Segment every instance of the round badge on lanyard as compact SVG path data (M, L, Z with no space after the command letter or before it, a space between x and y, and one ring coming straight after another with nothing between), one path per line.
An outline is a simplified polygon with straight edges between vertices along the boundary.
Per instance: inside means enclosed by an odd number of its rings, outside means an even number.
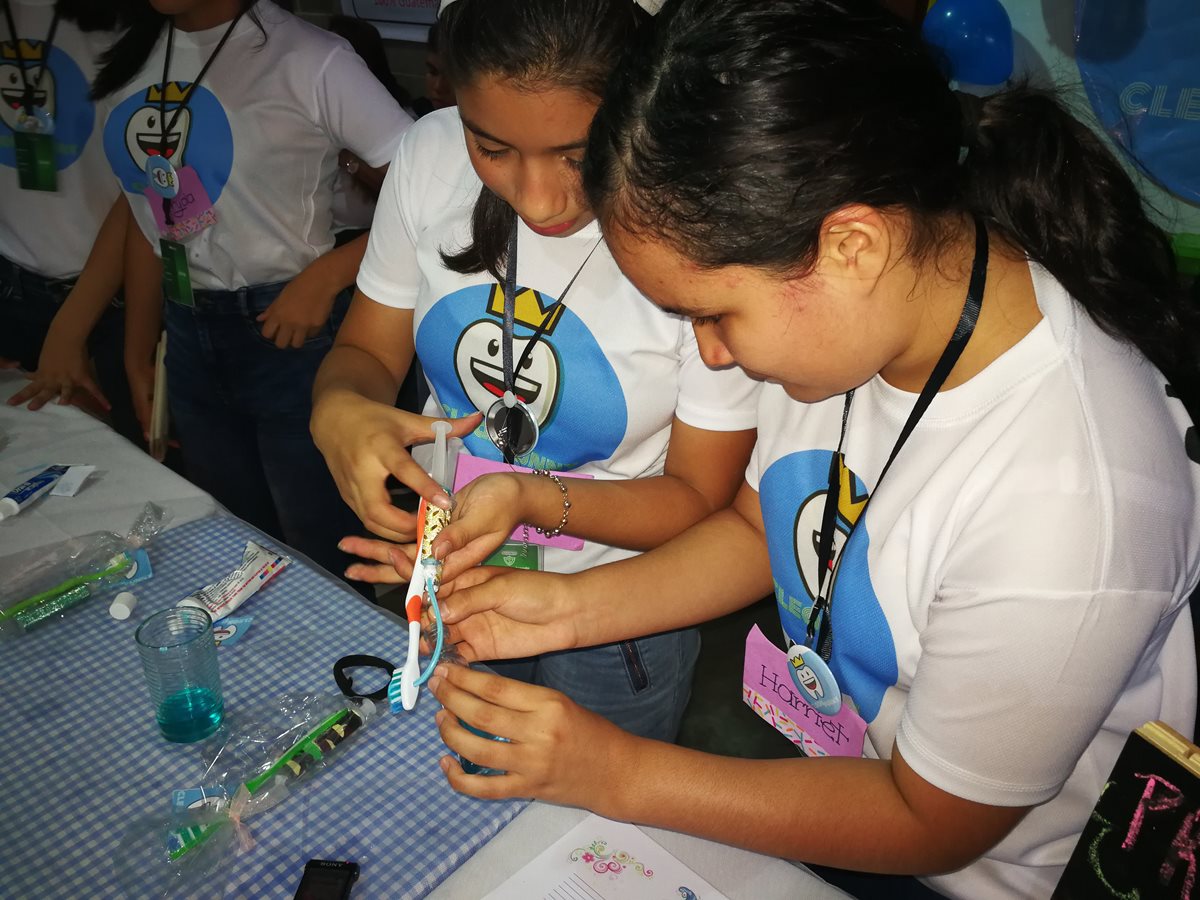
M34 106L32 113L21 113L18 120L18 128L24 132L32 134L53 135L55 130L54 120L48 109L41 106Z
M145 169L146 175L153 190L161 196L167 199L174 199L179 194L179 183L176 171L170 161L161 155L155 155L148 158Z
M536 420L526 404L517 399L511 391L506 391L504 397L493 404L485 415L485 426L490 439L499 450L515 458L523 456L531 452L536 445L539 437L539 430Z
M842 708L842 696L836 679L826 663L816 651L801 643L796 643L789 650L787 655L789 672L795 685L806 702L820 713L827 715L834 715Z

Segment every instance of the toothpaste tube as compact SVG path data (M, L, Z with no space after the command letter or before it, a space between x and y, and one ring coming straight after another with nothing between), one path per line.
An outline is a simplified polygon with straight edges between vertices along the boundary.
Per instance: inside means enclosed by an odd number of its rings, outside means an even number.
M188 606L205 609L215 621L230 614L291 562L290 558L260 545L253 541L247 541L240 566L220 581L206 586L190 594L178 602L176 606Z
M55 465L49 467L11 490L0 499L0 520L17 514L44 493L50 490L68 470L71 466Z

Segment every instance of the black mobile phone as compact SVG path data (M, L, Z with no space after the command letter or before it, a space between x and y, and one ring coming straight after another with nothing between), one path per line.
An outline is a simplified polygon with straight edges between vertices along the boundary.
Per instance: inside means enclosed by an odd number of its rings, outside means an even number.
M307 861L302 879L294 896L294 900L345 900L349 898L352 886L359 876L359 866L356 862L314 859Z

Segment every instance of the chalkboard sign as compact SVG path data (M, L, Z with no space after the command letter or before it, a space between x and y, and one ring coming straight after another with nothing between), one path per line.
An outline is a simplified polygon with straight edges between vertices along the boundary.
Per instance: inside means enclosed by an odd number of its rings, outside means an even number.
M1164 724L1153 721L1129 736L1053 895L1054 900L1154 900L1158 898L1189 900L1193 894L1200 857L1200 750Z

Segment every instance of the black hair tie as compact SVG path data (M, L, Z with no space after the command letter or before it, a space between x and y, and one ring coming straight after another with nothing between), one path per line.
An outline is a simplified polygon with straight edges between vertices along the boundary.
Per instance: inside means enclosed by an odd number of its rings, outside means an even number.
M383 701L386 697L389 682L396 668L390 663L378 657L362 654L351 654L337 660L334 665L334 678L341 692L350 699L368 699L372 701ZM380 669L386 672L388 679L381 688L368 694L359 693L354 690L352 680L345 669L363 667Z

